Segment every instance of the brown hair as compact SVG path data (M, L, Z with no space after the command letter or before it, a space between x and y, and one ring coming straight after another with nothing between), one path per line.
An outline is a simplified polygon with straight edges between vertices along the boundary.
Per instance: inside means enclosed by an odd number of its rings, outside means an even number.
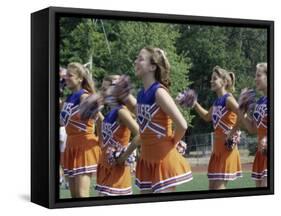
M170 75L170 64L166 56L165 52L161 49L159 48L145 47L144 49L148 51L151 55L151 64L153 64L157 66L155 72L155 79L167 88L169 88L171 84Z
M82 79L81 87L86 90L90 93L95 93L94 84L89 70L81 64L77 62L73 62L68 64L67 69L71 69L72 70L77 74L79 78L83 78Z
M120 76L121 75L109 75L105 77L104 77L103 81L107 81L111 83L112 85L113 81L117 80Z
M267 76L267 63L265 62L261 63L258 63L256 66L257 70L258 68L262 69L262 70Z
M111 86L115 80L116 81L119 77L120 79L120 75L107 75L107 76L103 78L103 81L111 82L110 83ZM117 98L117 103L119 104L123 104L124 106L124 103L120 100Z
M235 74L232 72L228 72L228 71L224 69L219 66L215 66L213 69L213 73L214 72L221 78L226 81L226 85L225 89L229 92L234 92L235 90Z

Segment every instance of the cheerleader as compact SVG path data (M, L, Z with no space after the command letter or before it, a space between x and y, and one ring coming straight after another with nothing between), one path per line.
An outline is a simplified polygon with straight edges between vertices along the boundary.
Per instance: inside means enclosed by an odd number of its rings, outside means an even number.
M263 96L259 98L254 108L254 111L252 117L249 114L249 105L245 107L245 104L253 104L252 100L253 102L254 95L250 96L251 90L249 90L242 92L240 97L241 101L241 112L243 124L249 133L257 133L258 139L257 149L256 152L252 170L252 179L256 181L256 187L267 187L267 117L268 113L267 108L267 63L259 63L256 67L256 76L255 74L256 89L261 92L262 92Z
M190 167L186 160L177 150L177 145L185 134L187 127L187 123L174 102L169 93L170 79L170 65L164 51L158 48L152 48L148 47L141 50L135 61L135 66L136 76L141 79L143 83L143 87L139 92L137 96L137 101L130 95L127 97L121 96L126 101L126 105L131 109L136 109L137 117L137 121L139 126L141 150L139 158L136 167L136 186L140 189L141 193L150 193L173 192L175 191L176 186L192 180L192 175ZM132 151L133 147L123 154ZM173 132L172 126L173 122L175 127Z
M131 131L135 137L132 141L133 144L137 138L138 140L138 132L139 128L138 125L127 108L123 105L121 101L116 100L111 96L112 87L114 83L119 77L118 75L112 75L104 78L102 85L102 96L103 96L105 105L107 105L110 110L105 116L101 127L102 140L101 144L102 154L100 162L97 169L97 184L96 189L101 196L108 195L106 196L125 195L132 194L131 179L131 164L134 160L130 157L123 160L117 159L117 154L123 152L128 147Z
M239 126L237 120L237 116L239 109L238 104L232 94L230 93L234 91L235 77L233 72L229 72L217 66L214 67L210 83L211 83L211 90L217 93L218 98L214 102L212 107L207 111L198 103L196 98L192 92L188 91L184 92L184 96L180 95L178 99L180 103L184 103L188 106L194 108L201 118L207 122L212 121L214 129L214 143L212 153L209 162L208 169L209 189L225 189L228 181L237 179L238 177L242 177L240 158L239 152L236 144L239 142L239 138L240 132L237 130ZM234 134L230 134L230 131L238 131Z
M66 133L67 135L66 146L63 159L64 173L69 179L69 185L72 198L89 197L89 192L92 175L96 170L100 155L100 150L98 138L94 133L95 129L93 120L89 120L85 121L81 120L79 112L79 106L81 102L90 95L94 93L93 83L88 70L84 66L79 63L70 63L67 68L67 73L65 77L65 80L67 87L71 92L64 103L60 116L61 117L61 121L65 127Z

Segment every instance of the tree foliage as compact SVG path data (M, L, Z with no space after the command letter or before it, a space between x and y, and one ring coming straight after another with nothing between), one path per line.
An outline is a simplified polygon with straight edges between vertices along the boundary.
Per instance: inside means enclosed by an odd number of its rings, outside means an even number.
M170 89L171 94L174 99L177 93L185 89L186 87L191 86L199 93L199 101L205 108L209 108L212 104L216 96L214 92L210 92L210 80L212 68L217 65L234 72L236 76L236 92L233 94L237 97L243 87L254 87L254 81L255 65L259 62L263 62L267 61L267 34L265 29L259 29L240 27L230 27L199 25L177 24L171 24L155 22L145 22L74 18L69 18L65 17L60 20L60 65L65 66L70 62L75 61L86 63L90 62L92 75L96 82L97 87L99 87L104 76L111 74L126 74L130 76L134 83L135 87L135 94L141 86L140 80L136 79L133 65L138 52L144 47L150 46L155 47L159 47L165 51L171 65L171 75L172 85ZM188 110L181 110L186 119L196 126L193 131L202 133L211 131L211 124L207 127L198 116L191 120L196 115Z

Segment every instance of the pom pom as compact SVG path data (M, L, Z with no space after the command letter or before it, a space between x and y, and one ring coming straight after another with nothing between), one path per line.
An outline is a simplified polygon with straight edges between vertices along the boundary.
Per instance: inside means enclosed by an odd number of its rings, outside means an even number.
M255 107L256 103L255 98L256 94L254 90L252 89L248 89L246 88L242 90L238 100L239 108L242 112L247 113L252 113Z
M231 138L227 139L225 143L225 145L228 150L232 150L235 146L236 144L237 146L240 142L241 138L241 131L236 131Z
M103 101L101 96L97 94L95 94L88 96L80 105L80 117L82 121L85 121L95 117L98 112L103 108Z
M187 144L183 141L182 140L180 141L179 142L176 147L178 152L183 155L185 154L187 148Z
M180 106L189 108L193 108L195 103L197 100L197 94L194 90L190 89L186 89L186 90L178 94L177 98L176 96L176 101Z
M116 93L115 94L116 90L116 89L114 85L113 86L109 86L104 96L104 103L107 105L114 107L118 105L119 103L118 104L118 99Z
M127 148L125 147L113 147L111 146L107 148L107 153L108 163L111 165L116 165L117 163L117 159L125 152ZM135 155L132 154L125 160L124 165L128 166L135 162L136 158Z
M136 161L136 156L133 154L132 154L126 159L125 164L126 166L130 166L132 164Z
M115 165L116 164L116 160L120 155L120 150L118 151L115 147L110 146L106 149L108 150L106 151L108 163L111 165ZM119 151L119 155L118 154Z

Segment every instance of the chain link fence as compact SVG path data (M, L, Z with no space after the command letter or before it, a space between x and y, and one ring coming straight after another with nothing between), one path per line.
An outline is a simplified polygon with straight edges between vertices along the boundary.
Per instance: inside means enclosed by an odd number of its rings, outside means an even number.
M196 165L207 165L211 154L214 142L214 133L212 132L213 133L195 134L185 136L185 139L184 139L187 144L187 148L185 154L185 155L189 160L191 164ZM243 132L241 134L241 140L239 145L238 146L242 163L249 163L253 161L253 157L255 152L257 141L257 137L255 136L249 136L247 133Z

